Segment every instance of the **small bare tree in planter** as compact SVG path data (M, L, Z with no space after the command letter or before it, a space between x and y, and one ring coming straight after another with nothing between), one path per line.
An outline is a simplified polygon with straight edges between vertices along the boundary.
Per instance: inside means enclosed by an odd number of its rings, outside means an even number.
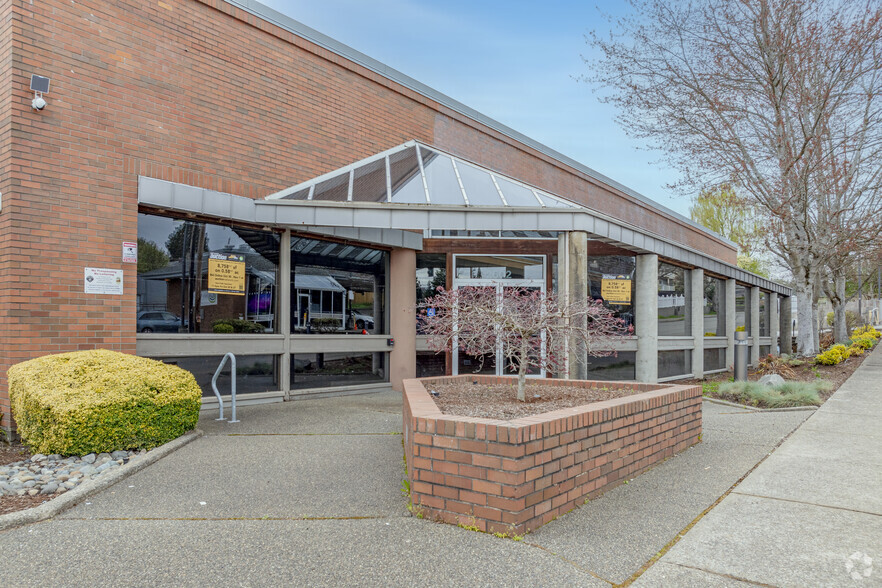
M518 375L517 400L525 402L526 375L531 368L549 371L562 371L565 367L568 344L574 344L586 350L588 356L599 357L613 355L613 342L634 331L598 300L582 300L564 301L556 295L525 288L505 287L500 295L495 287L476 286L447 290L439 288L437 294L418 305L422 333L427 335L430 348L435 351L447 351L457 347L462 353L483 358L486 354L495 354L501 344L507 368Z

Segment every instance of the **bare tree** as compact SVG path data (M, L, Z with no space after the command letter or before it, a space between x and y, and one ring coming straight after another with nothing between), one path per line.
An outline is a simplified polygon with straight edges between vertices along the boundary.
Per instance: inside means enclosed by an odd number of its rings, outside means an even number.
M882 69L882 8L877 0L834 2L809 0L631 0L635 15L616 21L616 32L606 39L592 33L588 43L600 51L600 58L587 61L593 72L586 79L609 92L605 99L620 108L619 121L631 135L651 140L683 174L683 186L695 188L731 181L740 193L766 212L779 255L791 270L798 299L798 351L804 355L816 352L816 329L812 309L817 290L816 277L836 248L830 246L830 219L849 210L861 218L879 210L879 189ZM829 189L843 180L853 186L831 200Z
M562 370L567 353L568 341L584 345L588 356L612 356L613 342L631 332L625 322L618 318L598 300L563 302L556 296L525 288L506 288L500 296L495 287L461 287L455 290L438 289L438 293L418 305L422 333L427 334L430 348L436 351L451 350L456 347L463 353L481 358L488 354L495 355L500 346L508 368L518 375L517 400L525 401L526 375L531 368L550 370Z

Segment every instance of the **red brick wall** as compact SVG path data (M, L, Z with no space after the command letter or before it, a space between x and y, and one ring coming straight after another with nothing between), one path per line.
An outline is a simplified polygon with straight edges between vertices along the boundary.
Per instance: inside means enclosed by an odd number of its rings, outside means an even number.
M576 197L615 215L622 209L617 198L583 182L579 174L539 157L532 151L378 75L219 0L77 0L0 0L0 76L4 81L0 105L0 179L4 207L0 213L0 409L7 413L5 371L10 364L47 353L97 347L135 352L135 266L121 264L121 242L137 237L137 175L144 175L257 198L414 138L444 147L555 192ZM677 223L640 211L632 220L725 259L734 255L715 240ZM83 267L125 269L125 295L113 297L83 294ZM31 111L28 84L33 72L53 79L45 111Z
M695 386L620 384L643 392L632 396L505 422L441 414L425 388L423 382L449 382L458 377L404 381L404 418L405 446L413 510L450 523L474 526L485 532L522 533L535 529L656 464L698 442L701 431L701 387ZM554 384L587 387L595 385L611 386L611 382L597 382L554 380ZM514 379L488 376L463 376L468 379L489 382Z
M12 161L11 141L12 99L12 75L13 71L12 56L12 9L13 5L12 0L0 0L0 196L2 208L0 211L0 362L4 358L12 337L7 328L12 309L3 298L4 286L9 278L8 257L3 252L10 251L12 222L9 214L3 214L7 207L11 184L10 174ZM0 391L0 428L8 428L9 402L7 395ZM5 368L0 371L0 390L5 390Z

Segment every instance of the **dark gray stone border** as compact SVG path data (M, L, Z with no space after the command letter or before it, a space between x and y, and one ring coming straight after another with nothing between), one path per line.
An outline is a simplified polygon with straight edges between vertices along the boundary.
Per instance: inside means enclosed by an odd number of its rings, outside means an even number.
M20 526L45 520L53 517L122 480L136 473L193 441L204 434L201 430L195 429L163 445L149 451L144 455L117 468L112 469L93 479L86 481L69 491L39 506L25 510L15 512L0 516L0 532Z

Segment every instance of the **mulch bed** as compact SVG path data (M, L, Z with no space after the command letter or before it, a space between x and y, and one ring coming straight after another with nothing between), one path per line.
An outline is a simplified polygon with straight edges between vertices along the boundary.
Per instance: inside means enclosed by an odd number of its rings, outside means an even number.
M527 402L517 401L517 385L476 385L466 381L456 383L434 384L428 388L441 394L433 399L439 409L445 414L502 420L510 420L576 406L633 395L641 391L613 387L579 388L568 386L542 385L532 385L528 382L525 390Z
M816 365L807 359L803 365L792 368L795 373L795 377L781 376L788 381L806 381L825 380L832 384L831 392L823 392L819 394L821 401L825 402L854 372L871 352L867 351L864 355L852 357L835 366ZM710 383L719 383L731 381L734 372L728 371L708 375L703 379L693 379L679 380L671 383L694 384L704 385ZM718 391L715 386L704 386L704 396L735 402L739 400ZM757 381L766 374L754 371L748 371L748 381Z
M2 515L38 506L50 499L46 496L39 495L35 496L5 496L0 496L0 515ZM4 443L0 443L0 465L6 465L27 459L32 455L25 446L17 444L8 445Z

